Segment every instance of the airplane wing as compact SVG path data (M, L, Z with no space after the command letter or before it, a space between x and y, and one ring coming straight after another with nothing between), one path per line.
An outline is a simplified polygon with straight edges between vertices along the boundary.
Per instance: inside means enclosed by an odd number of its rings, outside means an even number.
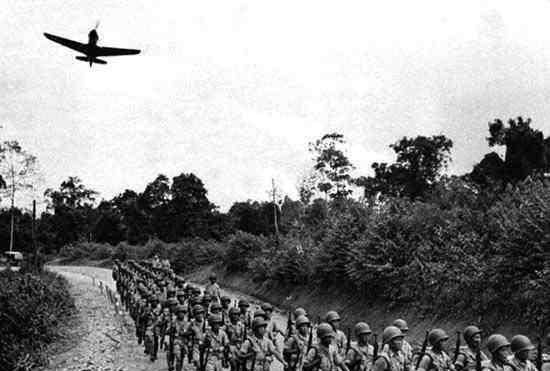
M114 48L108 47L98 47L97 51L93 54L99 57L104 56L111 56L130 55L139 54L141 50L131 49Z
M46 33L44 33L44 36L50 40L77 51L86 54L88 50L87 45L82 43L67 39L61 37Z

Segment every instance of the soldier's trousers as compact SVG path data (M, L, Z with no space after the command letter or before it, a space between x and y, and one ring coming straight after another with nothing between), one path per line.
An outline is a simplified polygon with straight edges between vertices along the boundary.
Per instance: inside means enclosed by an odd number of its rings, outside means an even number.
M222 359L220 356L214 355L210 355L208 359L207 361L206 359L205 371L222 371Z

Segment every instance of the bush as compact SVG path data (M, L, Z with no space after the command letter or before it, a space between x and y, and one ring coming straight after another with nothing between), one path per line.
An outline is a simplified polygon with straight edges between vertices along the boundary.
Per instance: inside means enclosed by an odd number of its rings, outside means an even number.
M227 250L224 257L224 265L228 272L245 272L249 270L248 262L252 260L255 257L260 255L263 251L267 251L268 243L268 239L262 236L257 236L241 231L239 231L232 236L231 236L228 242Z
M15 273L5 271L0 273L0 319L0 334L0 363L4 369L17 370L30 369L31 365L44 365L46 360L43 351L44 346L56 339L59 333L58 325L64 322L75 310L74 302L68 291L68 282L60 276L46 271L39 276Z

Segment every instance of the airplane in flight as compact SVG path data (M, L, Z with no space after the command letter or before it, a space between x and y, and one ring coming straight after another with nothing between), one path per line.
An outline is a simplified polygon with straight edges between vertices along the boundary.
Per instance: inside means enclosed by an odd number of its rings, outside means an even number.
M86 55L84 56L76 56L77 60L88 62L91 68L93 63L102 64L107 64L107 62L96 57L102 57L126 55L132 55L139 54L141 50L133 49L127 49L107 47L103 47L96 45L99 38L96 28L98 25L88 33L88 44L82 43L57 36L48 33L44 33L44 36L50 40L77 51Z

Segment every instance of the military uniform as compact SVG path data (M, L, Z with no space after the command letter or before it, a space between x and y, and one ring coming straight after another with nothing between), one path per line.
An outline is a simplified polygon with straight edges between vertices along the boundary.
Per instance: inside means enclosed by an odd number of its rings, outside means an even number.
M327 347L321 344L318 344L313 347L309 351L306 357L305 363L307 364L314 363L318 362L317 371L337 371L337 364L341 362L341 357L339 356L337 346L332 344Z
M454 366L451 359L447 353L443 351L441 352L436 352L430 349L426 351L426 355L430 357L431 360L430 365L427 371L454 371Z
M290 365L289 369L297 371L301 371L307 355L308 347L309 335L304 336L299 333L297 333L290 336L286 342L284 346L284 353L286 362Z
M278 351L271 340L265 336L259 338L256 336L248 336L241 348L241 354L246 355L252 353L252 357L246 360L246 369L252 371L269 371L271 363L273 360L273 354ZM252 369L252 364L255 367Z
M386 368L383 370L390 371L408 371L412 370L411 364L408 360L403 351L394 351L390 349L385 347L381 354L379 354L379 359L385 359Z
M219 286L216 282L210 284L205 287L204 293L210 295L210 297L218 301L220 301L219 300L221 296L221 290Z
M205 334L205 339L209 349L209 355L207 361L206 359L205 371L222 371L224 358L226 358L226 352L229 345L229 340L227 335L223 329L218 329L216 334L212 329L208 329Z
M523 361L515 357L512 357L510 364L514 366L515 370L516 371L538 371L535 365L529 360L527 360Z
M336 345L338 353L341 358L345 357L345 353L347 341L347 338L344 332L340 330L335 330L335 334L334 343Z
M513 366L512 365L508 363L504 363L496 362L492 360L488 360L483 362L482 363L482 370L489 371L515 371Z
M369 371L373 362L374 348L371 344L361 345L356 342L351 344L350 349L346 355L346 360L349 365L350 370L355 371Z
M461 367L462 370L467 371L475 371L476 367L476 351L467 346L461 346L455 364ZM482 363L488 361L488 357L482 352L480 352L481 359Z
M414 357L413 349L409 342L403 338L402 343L402 347L401 351L409 364L413 364L413 355ZM389 348L390 347L386 344L385 344L382 350L382 352L387 352Z

